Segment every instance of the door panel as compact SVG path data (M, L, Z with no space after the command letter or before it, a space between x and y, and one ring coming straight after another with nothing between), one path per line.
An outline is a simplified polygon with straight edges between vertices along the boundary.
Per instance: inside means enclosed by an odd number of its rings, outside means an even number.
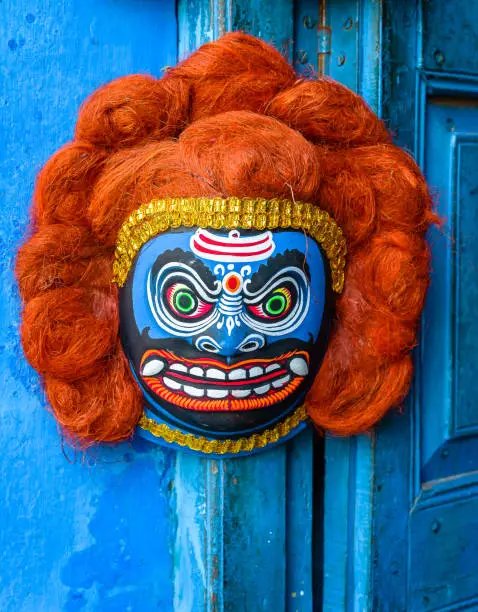
M424 0L423 23L424 38L423 55L425 69L457 73L467 73L476 74L478 70L478 40L476 34L477 5L469 0L454 0L450 2L443 0Z
M476 240L478 228L478 194L476 172L478 157L478 105L471 88L469 97L434 96L434 80L425 80L423 89L426 118L424 133L424 170L437 202L438 212L443 220L443 227L433 229L429 236L432 258L432 280L423 317L421 345L416 356L416 376L414 390L405 415L393 415L378 428L375 501L375 599L377 610L452 610L474 608L478 601L478 456L476 381L478 339L474 310L478 287L478 250ZM387 588L382 580L390 568L392 576ZM440 91L445 89L445 83L439 82Z
M425 152L426 156L425 169L429 183L437 193L439 211L446 224L443 232L433 231L430 237L433 259L433 280L430 288L423 326L422 375L421 403L422 407L421 466L423 481L435 480L478 469L478 451L474 438L478 432L478 383L475 352L478 339L478 326L475 316L475 305L478 294L478 245L475 237L478 227L478 184L476 173L478 158L478 104L465 99L450 100L430 99L427 116Z
M408 601L408 609L413 611L430 610L450 610L475 609L478 604L478 587L477 583L478 569L478 480L475 474L459 476L430 484L424 483L420 494L410 515L409 528L410 547Z
M432 258L432 279L422 322L421 343L415 354L416 371L413 389L402 414L391 414L377 429L375 458L373 610L413 611L478 609L478 403L477 399L478 327L475 318L475 305L478 294L478 248L476 238L478 227L478 97L476 56L474 52L478 31L473 3L433 1L400 3L386 0L384 11L386 55L395 61L386 65L384 85L386 115L398 143L414 152L426 175L444 224L429 233Z
M478 476L472 473L478 468L476 356L478 339L474 308L478 291L478 248L476 238L478 227L478 183L476 171L478 159L478 106L473 99L430 98L428 102L425 138L425 171L430 184L437 194L439 215L445 220L444 231L433 230L430 235L433 262L433 275L424 316L421 357L420 420L420 444L415 457L419 458L420 476L417 493L409 518L410 556L409 576L410 604L413 610L422 608L434 610L478 597Z

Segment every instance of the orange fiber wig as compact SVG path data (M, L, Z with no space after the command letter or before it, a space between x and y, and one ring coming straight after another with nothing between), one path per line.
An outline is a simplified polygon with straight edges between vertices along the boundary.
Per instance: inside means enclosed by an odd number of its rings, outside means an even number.
M37 178L32 213L32 233L18 253L16 272L24 305L21 335L26 358L42 376L51 408L68 439L84 447L99 442L115 442L131 436L142 414L142 395L130 372L119 339L118 288L112 283L115 243L120 227L131 212L152 199L168 197L242 197L287 198L316 204L333 216L345 234L348 252L343 293L337 298L333 328L325 358L306 401L309 415L318 428L344 436L369 429L389 408L400 403L407 392L412 375L411 351L416 343L417 326L429 281L429 253L424 234L435 219L427 186L413 158L393 144L385 127L358 95L328 78L303 80L277 51L257 38L235 32L203 46L160 79L140 74L117 79L94 92L80 110L74 139L51 157Z

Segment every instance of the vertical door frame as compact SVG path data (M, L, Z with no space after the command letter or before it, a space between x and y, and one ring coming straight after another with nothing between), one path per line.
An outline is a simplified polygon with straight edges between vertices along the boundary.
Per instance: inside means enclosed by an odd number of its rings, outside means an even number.
M371 609L372 555L372 521L375 445L374 432L349 438L327 437L325 448L324 566L323 612L333 612L339 610L350 612L363 612ZM383 20L381 0L322 0L326 7L326 25L331 29L330 54L327 73L333 78L343 83L363 96L372 109L381 117L382 111L382 26Z

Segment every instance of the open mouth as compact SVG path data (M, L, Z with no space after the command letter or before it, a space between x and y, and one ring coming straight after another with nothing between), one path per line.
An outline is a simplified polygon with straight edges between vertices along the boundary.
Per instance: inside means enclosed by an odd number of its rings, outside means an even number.
M209 358L188 359L179 357L167 350L149 350L144 354L140 368L141 375L146 384L159 398L183 408L194 410L213 411L243 410L263 408L282 401L296 390L309 372L309 355L304 351L294 351L269 359L250 359L228 366L217 360Z

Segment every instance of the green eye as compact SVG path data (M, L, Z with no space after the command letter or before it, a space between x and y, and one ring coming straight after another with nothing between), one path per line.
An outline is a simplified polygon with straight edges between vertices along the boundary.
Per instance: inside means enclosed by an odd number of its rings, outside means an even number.
M171 314L183 321L187 320L198 319L207 315L213 308L213 303L202 300L193 289L184 283L177 282L169 286L164 293L162 298L166 303Z
M182 290L175 292L173 303L175 309L182 314L189 314L194 310L195 306L195 301L193 296L191 292L186 290Z
M270 316L280 316L287 309L288 303L286 297L283 293L274 293L267 301L265 305L265 309L266 313Z

